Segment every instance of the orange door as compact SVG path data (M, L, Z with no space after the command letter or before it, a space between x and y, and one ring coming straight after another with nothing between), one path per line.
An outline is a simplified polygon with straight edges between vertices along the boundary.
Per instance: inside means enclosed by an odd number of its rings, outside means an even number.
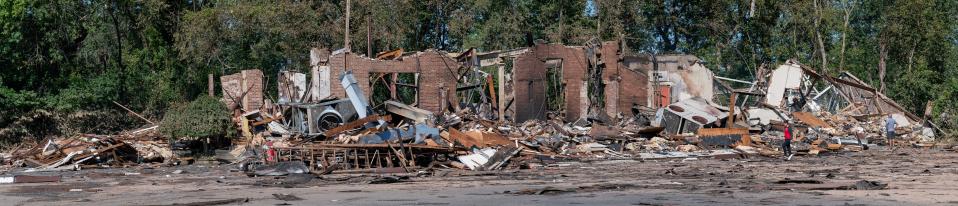
M663 107L669 105L670 105L670 95L671 87L667 85L661 85L660 84L659 89L660 98L658 107Z

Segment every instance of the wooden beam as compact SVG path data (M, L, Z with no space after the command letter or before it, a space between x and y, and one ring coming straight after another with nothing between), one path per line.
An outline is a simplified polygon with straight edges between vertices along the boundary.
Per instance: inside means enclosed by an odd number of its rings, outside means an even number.
M112 101L113 103L127 111L131 113L137 117L138 117L143 120L151 124L155 124L155 123L151 121L137 113L120 104L115 101Z
M369 122L370 122L382 119L385 121L389 121L390 120L389 116L370 115L364 118L351 122L344 124L326 131L322 134L327 137L331 137L339 134L348 130L354 129L359 127Z
M731 128L733 127L734 119L735 104L736 102L737 93L732 92L730 96L729 113L727 119L726 126L727 128Z

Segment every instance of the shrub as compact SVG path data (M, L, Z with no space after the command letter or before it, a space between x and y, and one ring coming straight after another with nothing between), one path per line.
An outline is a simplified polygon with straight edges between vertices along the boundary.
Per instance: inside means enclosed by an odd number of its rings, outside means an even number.
M166 112L159 128L160 133L171 140L187 139L192 140L203 138L231 137L235 135L235 127L231 120L231 114L227 107L216 99L208 96L202 96L186 105L179 105Z

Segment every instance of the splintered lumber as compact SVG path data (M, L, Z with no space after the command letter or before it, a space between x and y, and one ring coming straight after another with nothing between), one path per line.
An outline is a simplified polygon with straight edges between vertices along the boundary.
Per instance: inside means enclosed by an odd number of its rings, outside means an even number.
M831 127L829 124L822 120L816 117L810 113L804 112L793 112L792 114L795 118L804 123L810 126L815 127L819 127L824 128Z
M389 121L390 120L389 116L371 115L352 122L350 122L326 131L324 134L327 137L331 137L339 134L349 130L355 129L366 124L367 123L375 121L382 119L385 121Z
M121 142L118 143L101 149L99 149L90 153L85 153L77 156L72 159L83 159L88 157L94 155L117 148L126 144L127 143Z
M510 145L515 143L509 139L498 134L478 131L472 131L462 132L454 128L449 128L448 131L450 140L461 144L465 147L470 147L474 146L479 147L484 147L494 145Z

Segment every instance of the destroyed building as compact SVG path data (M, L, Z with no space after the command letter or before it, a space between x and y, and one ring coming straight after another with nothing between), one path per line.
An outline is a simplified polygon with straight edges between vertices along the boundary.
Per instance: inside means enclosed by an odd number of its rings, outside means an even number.
M784 123L797 127L796 150L808 156L824 152L859 151L881 143L882 118L889 114L898 121L905 140L918 145L934 138L934 125L909 112L887 97L848 72L832 77L795 61L788 61L772 70L760 66L751 81L716 76L702 60L692 55L630 53L618 40L575 46L540 43L524 48L484 52L472 49L457 53L434 50L408 52L398 49L371 57L353 53L346 49L332 51L316 48L310 50L309 72L285 71L270 75L253 68L220 77L222 100L231 110L241 137L234 140L230 155L255 175L274 175L275 167L283 165L321 175L336 172L406 172L438 165L471 170L493 170L505 167L530 167L541 163L543 155L552 158L641 158L732 157L754 155L776 157ZM170 151L160 148L158 141L144 142L139 136L155 129L155 125L126 135L86 138L79 145L72 140L49 141L46 147L37 146L14 154L32 167L49 170L85 163L79 157L87 158L121 150L130 157L110 155L116 161L134 159L133 154L148 155L153 159L176 159ZM267 78L277 82L277 98L266 97L265 88ZM57 146L88 147L86 151L57 151ZM729 82L748 86L734 89ZM128 144L133 148L116 146Z

